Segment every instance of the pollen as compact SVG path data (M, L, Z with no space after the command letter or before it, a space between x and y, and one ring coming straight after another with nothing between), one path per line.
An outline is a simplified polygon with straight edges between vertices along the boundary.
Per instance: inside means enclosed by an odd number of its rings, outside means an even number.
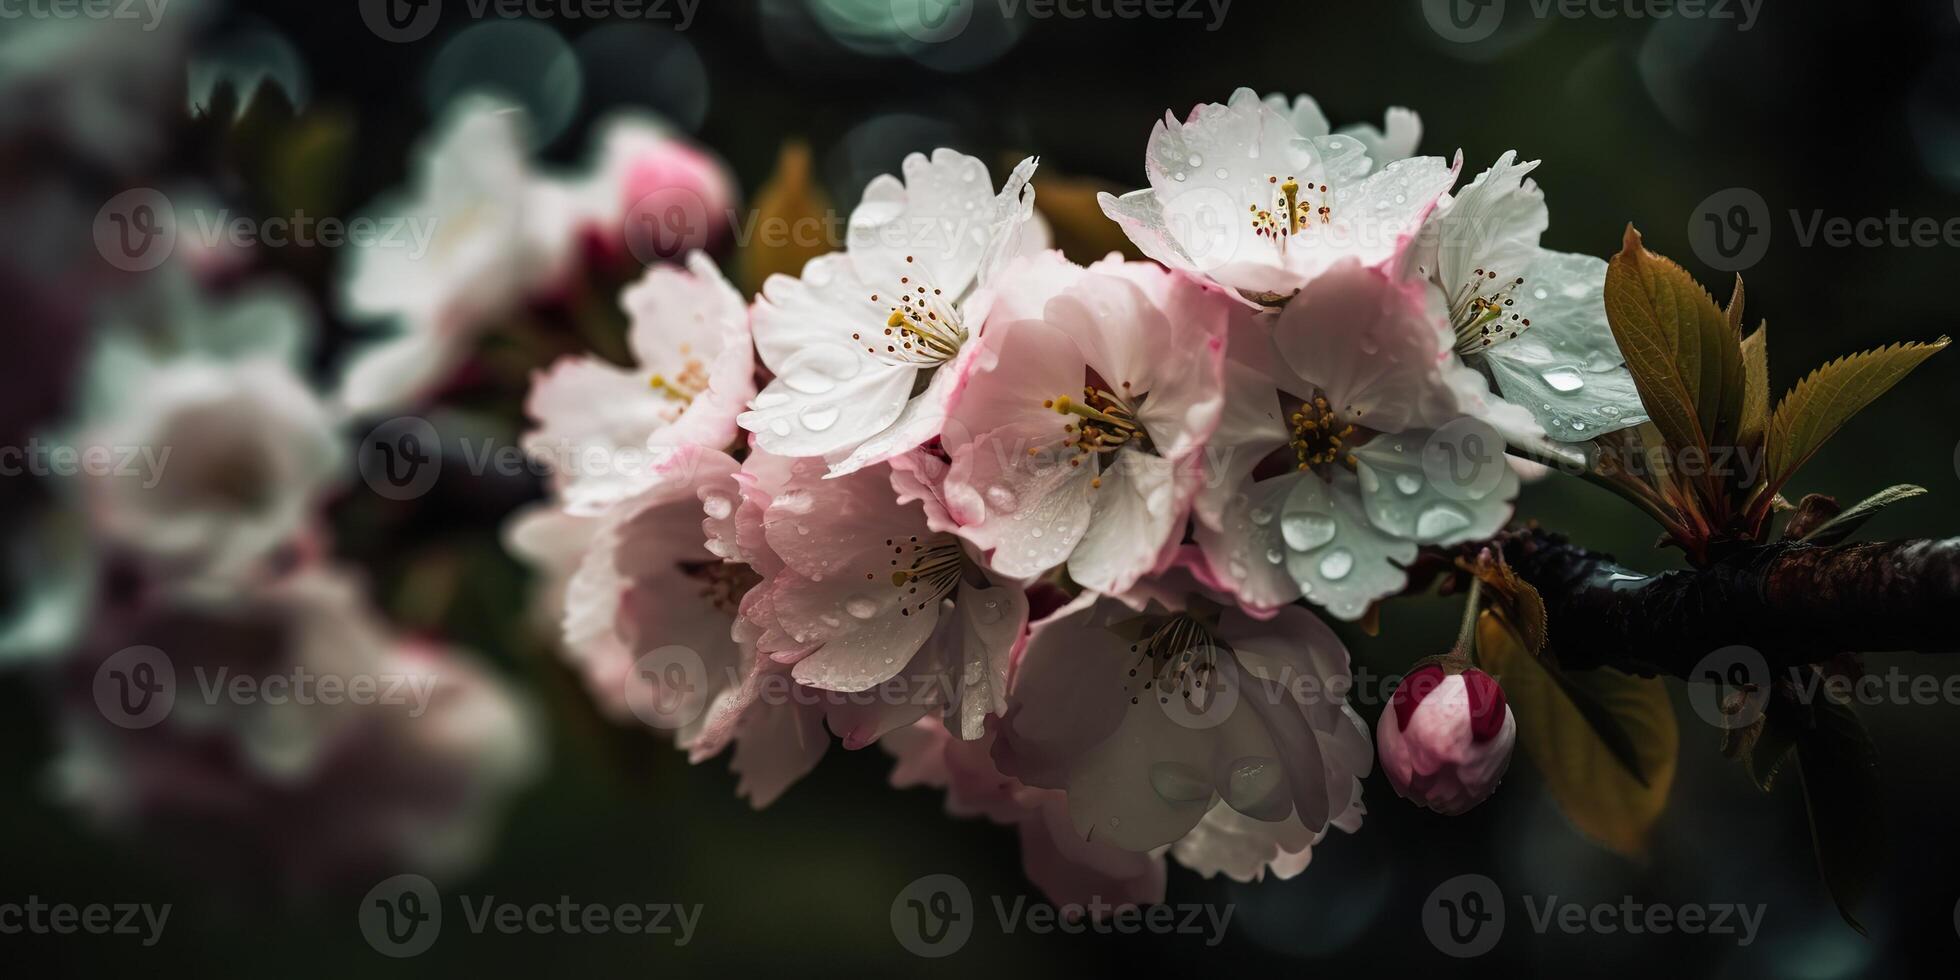
M1450 294L1450 316L1456 337L1455 348L1461 354L1477 353L1495 344L1516 338L1531 327L1531 319L1515 311L1516 295L1526 281L1522 276L1500 277L1498 272L1479 268Z
M1328 184L1303 183L1293 176L1282 178L1275 176L1267 178L1273 190L1273 199L1269 208L1262 209L1255 204L1248 207L1252 227L1256 235L1272 240L1283 254L1289 240L1302 234L1315 223L1324 224L1331 222L1332 211ZM1312 197L1317 197L1321 203L1315 204Z
M864 332L853 332L852 337L872 358L891 364L927 368L935 367L955 357L962 348L967 338L959 310L947 300L943 290L931 284L929 273L912 256L906 256L908 274L899 278L897 292L890 294L880 292L870 294L870 302L890 309L881 327L868 338Z
M1295 455L1297 468L1304 471L1320 465L1338 463L1352 470L1357 466L1352 453L1357 426L1344 422L1323 396L1317 396L1290 415L1291 443Z
M672 399L689 404L709 387L709 381L706 366L699 360L690 358L683 365L680 371L672 375L661 373L653 374L650 379L650 387Z

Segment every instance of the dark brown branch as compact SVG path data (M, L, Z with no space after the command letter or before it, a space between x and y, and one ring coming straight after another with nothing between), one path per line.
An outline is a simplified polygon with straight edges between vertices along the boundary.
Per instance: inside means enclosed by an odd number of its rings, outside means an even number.
M1773 669L1824 660L1843 651L1960 651L1960 539L1850 544L1822 547L1789 541L1745 549L1703 570L1641 575L1567 542L1562 536L1533 528L1502 542L1508 562L1547 602L1551 650L1566 667L1614 666L1641 673L1686 676L1705 655L1728 645L1746 645L1759 651Z

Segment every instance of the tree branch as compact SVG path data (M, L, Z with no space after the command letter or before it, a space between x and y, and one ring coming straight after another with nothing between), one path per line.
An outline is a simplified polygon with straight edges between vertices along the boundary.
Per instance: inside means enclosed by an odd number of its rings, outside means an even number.
M1789 541L1744 549L1704 569L1643 575L1569 543L1562 535L1529 528L1500 541L1508 562L1545 600L1550 625L1549 646L1561 665L1571 668L1612 666L1633 672L1686 677L1702 657L1727 645L1746 645L1761 653L1772 669L1819 662L1844 651L1899 651L1948 652L1960 650L1960 538L1819 546Z

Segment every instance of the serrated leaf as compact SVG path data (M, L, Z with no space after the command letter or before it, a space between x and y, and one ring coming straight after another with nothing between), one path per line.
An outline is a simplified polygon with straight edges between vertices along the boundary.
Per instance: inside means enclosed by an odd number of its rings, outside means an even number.
M1926 494L1927 489L1913 485L1896 485L1867 498L1802 536L1801 540L1820 545L1829 545L1842 542L1885 508L1897 502Z
M1519 739L1562 811L1581 832L1621 854L1642 855L1650 833L1668 800L1678 760L1679 732L1665 683L1657 678L1636 678L1608 668L1564 673L1526 652L1520 638L1501 617L1485 612L1478 621L1478 653L1481 666L1498 677L1517 719Z
M1876 749L1862 723L1848 705L1824 697L1816 704L1814 725L1796 733L1798 767L1819 868L1844 920L1863 936L1868 933L1855 914L1877 875L1884 838Z
M1903 343L1847 356L1820 367L1790 390L1777 405L1770 419L1767 442L1769 485L1772 490L1779 488L1848 421L1950 341L1945 336L1929 344Z
M832 223L827 219L832 207L826 194L813 178L809 145L794 140L781 147L775 172L756 195L752 217L756 228L829 229ZM745 292L755 294L772 274L799 276L809 260L836 250L837 244L824 240L825 235L798 231L794 234L757 236L742 251L739 262Z
M1741 346L1744 370L1744 393L1741 422L1738 435L1738 445L1747 448L1760 446L1767 429L1770 413L1767 341L1767 322L1743 340Z
M1674 452L1734 444L1741 421L1744 377L1739 335L1705 289L1677 264L1644 248L1639 233L1629 225L1621 252L1609 262L1604 298L1610 326L1631 371L1645 408Z

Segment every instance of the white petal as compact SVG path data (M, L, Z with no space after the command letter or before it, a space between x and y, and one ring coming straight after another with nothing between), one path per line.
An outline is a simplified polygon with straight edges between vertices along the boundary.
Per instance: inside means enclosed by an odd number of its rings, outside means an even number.
M1092 518L1068 562L1070 576L1082 585L1103 593L1120 593L1163 564L1164 552L1182 537L1185 512L1179 506L1175 466L1160 457L1126 449L1117 453L1115 463L1101 472L1101 486L1091 489Z
M1408 583L1404 567L1414 560L1418 550L1416 543L1384 532L1374 526L1362 509L1359 486L1354 476L1337 471L1331 484L1318 478L1296 480L1278 516L1287 567L1307 599L1345 621L1359 619L1375 600L1397 593Z
M1516 473L1503 463L1503 445L1488 445L1481 460L1459 460L1456 448L1436 443L1426 429L1379 436L1354 451L1360 489L1367 514L1377 527L1393 535L1424 544L1448 545L1490 537L1510 520L1519 483ZM1454 472L1451 465L1472 467L1466 472ZM1440 483L1431 477L1442 474L1454 474Z

